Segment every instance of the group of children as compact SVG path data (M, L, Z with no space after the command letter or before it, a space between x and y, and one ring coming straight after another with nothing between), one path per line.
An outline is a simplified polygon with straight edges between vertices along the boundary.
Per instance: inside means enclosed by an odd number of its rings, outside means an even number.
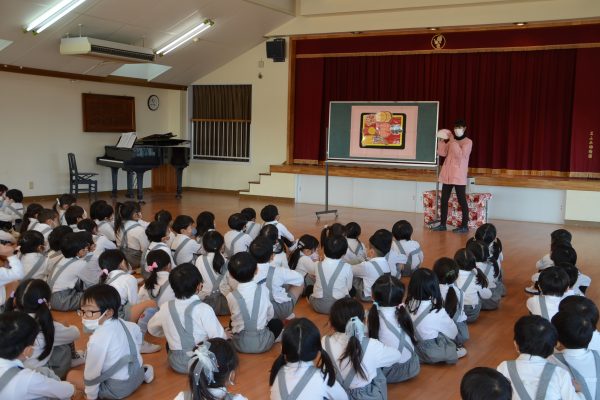
M151 222L144 221L138 202L110 204L102 200L92 203L89 216L70 194L59 197L53 210L31 203L20 217L9 213L21 206L22 198L6 190L0 217L15 216L6 223L20 231L17 255L11 235L0 231L0 255L7 261L0 269L0 301L4 305L0 317L0 398L70 397L76 390L83 391L88 399L128 397L144 382L153 381L153 367L143 363L142 354L157 352L162 348L143 339L148 335L167 338L167 362L176 373L189 374L190 389L179 394L177 399L245 399L227 392L239 363L237 353L264 353L281 340L282 353L275 361L270 373L271 399L386 399L387 384L405 381L419 375L421 363L454 363L467 354L464 344L469 338L468 324L475 322L482 310L496 310L506 292L503 282L502 245L492 224L484 224L453 257L436 259L431 269L422 267L424 256L419 243L412 239L413 228L406 220L396 222L391 230L379 229L365 243L360 239L361 229L358 223L328 225L318 238L307 234L297 238L280 222L277 206L267 205L259 212L264 224L257 223L257 212L249 207L228 217L229 230L223 235L216 230L214 215L206 210L195 218L158 211ZM515 341L522 356L497 368L510 379L520 398L525 398L537 369L528 365L536 356L544 380L549 373L544 360L552 354L557 341L566 349L552 356L567 372L552 375L546 390L566 390L565 377L591 376L591 370L581 367L600 358L587 350L582 324L594 331L599 315L592 302L582 296L591 281L575 268L576 256L567 230L553 232L551 253L537 264L541 271L532 290L539 291L526 305L534 316L521 318L515 327ZM85 332L91 333L86 352L74 348L80 330L54 322L50 309L78 312ZM295 318L294 308L304 296L315 312L328 315L333 334L322 337L314 323L306 318ZM467 375L464 381L497 380L499 389L505 382L488 370L482 368ZM6 298L4 285L20 280L15 292ZM216 316L229 316L229 324L223 327ZM595 393L595 386L581 393ZM71 369L85 363L84 370ZM401 279L410 279L406 287Z

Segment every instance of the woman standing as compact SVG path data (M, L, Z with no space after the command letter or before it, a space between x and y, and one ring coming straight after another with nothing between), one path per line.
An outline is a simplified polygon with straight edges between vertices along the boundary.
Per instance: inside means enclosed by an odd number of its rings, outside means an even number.
M468 232L468 223L469 217L468 206L466 196L466 188L468 167L469 159L472 148L472 141L466 137L466 122L462 119L455 122L453 132L443 129L438 132L438 144L437 151L439 156L446 157L439 176L439 180L442 184L441 211L441 217L440 224L432 229L434 231L446 231L446 225L448 210L448 202L453 188L455 188L457 198L462 210L462 225L452 230L456 233L464 233Z

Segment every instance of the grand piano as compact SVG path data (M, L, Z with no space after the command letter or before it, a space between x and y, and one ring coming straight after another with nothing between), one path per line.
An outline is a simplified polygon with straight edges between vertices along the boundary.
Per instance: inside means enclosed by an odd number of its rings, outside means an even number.
M136 175L138 201L143 202L143 176L146 171L151 170L165 164L171 164L176 169L177 186L176 197L181 199L182 189L182 171L189 165L190 155L190 140L174 139L172 133L152 135L136 140L132 148L126 148L114 146L105 146L105 155L96 158L96 164L110 167L112 176L112 197L117 197L117 180L119 167L127 172L127 198L134 198L133 188L134 174Z

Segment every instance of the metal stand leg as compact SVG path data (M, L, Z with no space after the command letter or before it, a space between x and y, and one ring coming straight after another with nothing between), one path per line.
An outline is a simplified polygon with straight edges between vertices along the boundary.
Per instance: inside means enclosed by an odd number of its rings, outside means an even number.
M136 171L136 176L137 194L138 202L142 204L146 202L143 199L143 179L144 171L138 171L137 173Z
M134 172L132 171L126 171L127 179L127 188L126 197L129 198L134 198L133 189L133 178Z
M177 199L181 199L182 197L182 178L183 168L176 168L177 187L176 192L176 197Z
M328 168L328 164L326 161L325 164L325 210L316 212L317 221L319 221L322 214L325 214L334 213L337 220L338 216L337 210L330 210L328 206L329 206L328 201L328 189L329 191L328 184L329 177Z
M436 179L435 200L435 217L434 219L429 225L430 228L434 226L436 224L440 222L439 209L439 175L440 173L439 158L440 157L436 156L437 161L436 166Z

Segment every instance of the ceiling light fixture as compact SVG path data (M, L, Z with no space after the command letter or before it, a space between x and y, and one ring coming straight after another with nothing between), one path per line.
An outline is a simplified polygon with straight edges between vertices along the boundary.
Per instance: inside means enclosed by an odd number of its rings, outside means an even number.
M430 27L426 29L428 29L428 30L432 31L436 31L440 28L434 27Z
M517 22L513 24L520 27L522 26L525 26L526 24L526 22Z
M179 47L193 38L202 32L214 25L213 21L209 19L206 19L199 25L195 27L168 44L155 52L161 56L165 55Z
M34 34L40 33L84 2L85 0L63 0L44 13L27 26L25 30L28 32L32 30Z

